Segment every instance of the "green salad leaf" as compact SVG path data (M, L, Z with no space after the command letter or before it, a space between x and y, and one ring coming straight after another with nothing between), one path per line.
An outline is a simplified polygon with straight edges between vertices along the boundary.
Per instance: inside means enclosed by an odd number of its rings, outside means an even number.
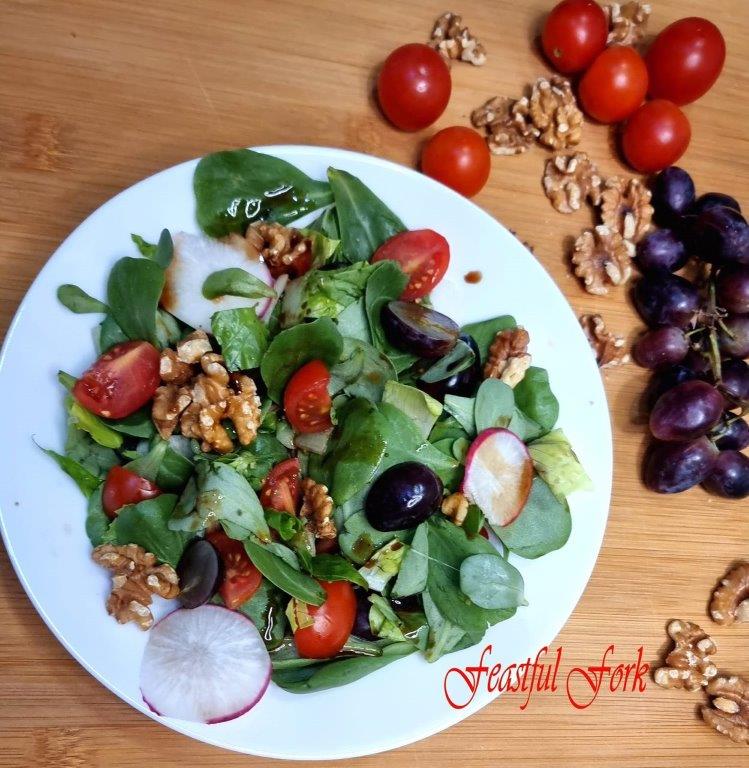
M354 338L344 337L341 358L331 370L331 381L328 389L332 395L342 392L351 397L362 397L374 402L380 401L387 386L393 384L398 375L386 355L365 342Z
M544 369L536 367L529 367L523 378L514 388L515 402L520 409L546 432L553 428L559 415L559 402L551 390L549 382L548 372Z
M110 468L119 462L118 456L113 449L105 447L94 441L88 433L82 430L69 418L64 449L65 456L74 461L99 479L103 479Z
M147 452L125 465L126 469L155 483L160 489L170 492L178 492L182 490L194 472L194 465L192 461L172 447L169 441L165 441L159 437L154 437Z
M472 437L476 435L477 431L475 416L475 409L476 397L465 397L453 395L446 395L444 399L444 410L455 418L455 419L465 431L468 436ZM430 439L434 442L434 435Z
M76 285L68 284L63 284L57 290L57 297L61 304L74 313L78 314L101 313L107 313L108 309L107 305L89 295Z
M524 595L524 583L520 572L498 554L476 554L465 558L460 564L460 590L475 604L484 609L508 609L527 604Z
M464 325L461 329L461 333L469 335L473 337L480 352L481 364L485 362L488 355L488 349L498 332L504 330L517 327L517 325L514 318L508 315L505 315L477 322Z
M475 400L475 423L477 432L494 427L508 427L515 409L515 401L512 387L496 379L491 378L483 381L477 392Z
M123 445L123 435L113 429L97 416L84 408L76 401L68 395L66 402L70 422L76 427L88 433L98 444L111 449L118 449Z
M102 502L103 484L100 484L90 495L88 499L87 512L85 524L86 533L93 547L96 547L103 543L107 535L109 527L111 521L104 511Z
M264 577L260 585L251 598L236 609L249 617L262 636L268 650L273 650L282 644L287 624L284 610L287 599L283 592L277 588ZM222 603L221 599L216 596L213 601Z
M146 241L139 235L135 234L131 234L131 238L141 255L156 262L158 265L164 268L168 267L171 262L173 255L173 242L169 230L163 229L161 233L157 244L153 244Z
M421 434L422 439L427 439L435 423L441 414L443 409L442 405L439 401L417 388L394 381L388 381L384 390L382 401L393 406L410 418Z
M316 579L326 581L348 581L364 588L367 588L367 582L357 570L353 567L349 561L340 555L328 554L320 554L310 558L307 564L307 569L312 576Z
M418 594L426 590L428 571L428 534L427 525L425 521L417 527L410 545L401 564L396 581L391 591L391 597L400 598Z
M367 520L364 512L358 511L347 517L343 525L343 529L339 535L339 545L344 555L358 565L364 565L377 550L396 538L403 542L410 540L410 530L401 530L386 532L379 531L371 526Z
M86 497L90 497L96 490L101 482L100 478L90 472L82 465L68 456L60 454L50 449L46 449L42 448L43 452L52 458L64 472L70 476L75 482L81 491Z
M433 383L441 381L459 373L473 365L475 360L475 353L468 344L459 338L454 347L444 356L431 365L419 378L426 383Z
M259 491L263 481L274 465L289 457L288 449L280 443L276 436L261 429L255 439L250 445L240 448L235 452L218 457L215 461L221 463L226 463L246 478L255 491Z
M157 313L159 301L164 287L165 279L164 269L153 261L139 258L125 257L116 262L110 273L107 286L107 301L112 319L128 339L149 341L157 346L162 346L163 338L159 337L157 330Z
M324 210L306 229L318 232L330 240L340 243L340 228L334 204Z
M573 450L564 432L560 429L556 429L531 443L528 448L536 470L557 497L563 498L578 490L589 490L593 487L591 481Z
M221 348L228 370L233 371L253 369L259 367L268 347L268 327L258 318L254 307L222 310L217 312L211 317L211 329Z
M243 269L236 267L219 270L210 274L203 283L202 292L204 298L211 300L226 296L232 296L250 299L273 298L277 295L274 289L254 275Z
M425 614L429 628L427 644L425 651L425 657L428 662L434 662L447 653L453 651L466 634L465 630L447 620L441 613L427 591L423 593L422 597Z

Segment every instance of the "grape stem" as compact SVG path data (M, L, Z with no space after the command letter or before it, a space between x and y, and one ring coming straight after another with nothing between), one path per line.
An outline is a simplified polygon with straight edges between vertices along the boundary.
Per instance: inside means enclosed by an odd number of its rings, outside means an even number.
M708 325L708 333L710 349L709 357L716 386L720 384L722 379L722 373L721 356L718 344L718 334L715 326L716 322L720 322L716 299L716 289L712 266L711 264L709 278L708 303L707 313Z

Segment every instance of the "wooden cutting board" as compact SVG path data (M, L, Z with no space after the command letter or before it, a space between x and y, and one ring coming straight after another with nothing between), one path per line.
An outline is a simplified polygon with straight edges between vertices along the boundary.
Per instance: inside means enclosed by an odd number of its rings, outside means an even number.
M399 133L384 123L371 98L375 67L397 44L427 40L434 17L445 10L441 2L381 0L299 0L252 2L177 0L125 2L2 0L0 7L0 330L4 332L24 292L56 246L82 219L117 192L159 169L221 148L278 143L302 143L346 147L412 165L427 133ZM664 644L666 620L677 616L703 622L710 589L731 560L749 556L749 503L719 500L698 490L669 498L645 492L637 475L646 439L639 399L646 376L632 364L605 374L614 432L615 470L613 501L604 546L586 593L554 645L563 647L562 672L598 663L608 644L616 644L616 661L631 661L640 645L647 661L655 660ZM250 766L267 762L231 754L173 733L129 708L86 673L53 638L22 591L3 551L0 565L0 766ZM563 692L535 697L524 712L517 696L503 697L455 728L386 756L358 760L358 765L511 766L630 766L747 766L749 752L710 731L695 715L701 695L659 690L651 684L643 694L604 692L585 710L573 709ZM749 6L745 0L653 0L652 31L682 16L705 14L721 27L729 46L726 69L714 90L686 110L693 127L692 145L681 163L693 174L699 190L731 192L749 207ZM593 220L588 210L567 217L552 210L540 187L546 152L537 148L520 157L494 158L491 181L475 201L527 241L578 312L601 312L610 328L632 339L642 327L622 288L603 298L587 295L569 272L566 255L571 240ZM490 95L519 95L526 84L548 70L532 43L551 0L465 0L455 8L485 44L489 58L484 68L454 65L452 101L437 127L467 123L470 111ZM749 628L715 629L719 668L749 675ZM607 174L625 171L613 154L613 139L607 128L586 124L582 146Z

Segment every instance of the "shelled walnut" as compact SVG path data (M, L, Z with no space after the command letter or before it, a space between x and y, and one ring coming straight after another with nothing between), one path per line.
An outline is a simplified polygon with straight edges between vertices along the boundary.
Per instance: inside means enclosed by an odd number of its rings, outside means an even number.
M704 721L718 732L727 736L733 741L738 743L749 744L749 681L737 676L719 676L712 679L707 686L707 693L713 697L711 702L712 706L702 706L701 713Z
M607 329L603 319L600 314L584 314L579 317L580 324L596 357L597 364L601 369L624 364L630 362L630 356L626 350L626 343L624 337L614 334Z
M452 12L446 12L436 19L431 36L430 45L449 63L454 60L459 60L471 63L476 66L482 66L486 61L486 52L484 47L462 22L462 17Z
M602 223L628 241L636 243L648 232L651 226L654 210L651 204L651 193L640 179L633 178L626 180L620 177L613 177L606 180L601 196L601 217Z
M308 520L316 539L335 539L337 535L336 525L332 518L333 502L329 494L327 486L316 482L307 476L302 481L301 485L302 495L302 503L299 516Z
M449 495L442 500L441 509L442 513L453 520L456 525L461 526L465 520L468 510L469 504L468 500L464 494L460 492L456 492Z
M711 617L717 624L728 625L738 622L749 622L749 562L741 562L728 571L714 592L709 608Z
M308 261L311 257L312 245L311 239L298 230L271 222L254 222L247 230L245 236L247 243L253 251L260 254L273 273L275 269L288 272L290 267L300 260Z
M583 280L585 291L595 295L604 295L608 293L608 285L622 285L630 279L632 272L632 258L634 254L634 246L608 227L600 224L592 230L587 230L582 233L575 243L571 259L574 266L574 273Z
M691 691L699 690L717 675L717 668L712 662L711 657L717 650L713 641L702 628L692 622L677 620L672 620L666 629L674 644L674 648L666 657L664 666L654 670L654 680L657 685L666 688L681 688Z
M153 618L150 608L153 594L171 600L179 594L178 575L170 565L157 563L156 557L139 546L134 544L119 546L105 544L95 548L92 555L94 561L112 572L112 589L106 604L107 610L119 623L136 622L141 629L146 630L152 626Z
M527 331L521 327L501 330L496 335L489 348L487 360L484 369L484 378L497 378L512 387L516 386L523 378L531 363L531 357L527 350L529 342L529 336Z
M523 153L532 145L540 133L528 118L528 98L517 100L497 96L490 99L471 113L471 121L475 128L484 128L487 136L486 140L491 152L497 155L515 155Z
M602 179L596 166L585 152L577 152L570 154L556 154L546 162L543 180L544 191L555 209L562 213L571 213L580 209L583 202L588 198L593 205L600 204Z
M607 40L608 45L616 44L621 45L636 45L644 38L647 23L652 11L651 5L636 1L621 3L612 3L603 7L609 26L609 32Z
M533 84L529 102L529 115L532 122L539 132L538 140L555 151L579 144L582 135L583 115L578 107L569 81L556 75L549 78L541 77Z

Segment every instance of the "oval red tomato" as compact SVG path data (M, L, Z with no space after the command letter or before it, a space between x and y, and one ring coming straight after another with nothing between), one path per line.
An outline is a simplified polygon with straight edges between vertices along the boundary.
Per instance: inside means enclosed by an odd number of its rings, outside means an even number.
M215 547L221 558L223 566L223 577L219 589L219 593L225 605L230 609L235 610L254 595L262 581L262 575L250 560L242 542L231 538L222 529L217 529L206 534L206 539Z
M634 48L626 46L613 46L603 51L594 61L581 80L579 91L580 99L585 112L599 122L607 124L619 122L633 113L642 102L648 90L648 73L644 61Z
M115 419L123 418L133 413L148 402L153 396L160 383L159 368L159 351L147 341L131 341L114 346L99 358L78 380L72 390L73 397L86 409L100 416Z
M595 0L562 0L551 12L547 18L542 33L542 46L548 60L557 71L566 74L582 72L606 46L608 31L608 23L604 12Z
M102 504L107 517L114 518L119 510L125 505L132 504L159 496L162 492L157 485L121 466L115 465L109 471L106 477L102 493Z
M622 139L622 148L626 159L631 166L642 173L650 173L659 171L675 163L687 149L691 136L691 129L689 121L682 111L670 101L659 99L644 103L629 119L623 130Z
M320 582L327 595L325 602L320 606L305 606L313 620L313 625L294 631L294 639L299 655L305 658L329 658L339 652L350 635L353 628L356 612L356 598L352 585L345 581L325 582Z
M647 53L646 60L650 80L649 91L651 96L670 100L678 105L688 104L700 98L712 87L722 71L726 54L725 42L719 28L705 18L689 17L672 23L657 36Z
M263 508L286 512L295 516L300 501L301 485L301 470L299 460L295 458L291 458L278 463L273 467L264 481L261 489L259 498Z
M429 139L422 151L421 160L421 171L467 197L472 197L482 189L489 176L491 165L491 156L485 140L473 129L463 126L453 126L441 130Z
M378 75L377 89L380 106L388 119L397 127L406 131L417 131L430 125L445 111L451 92L451 78L448 66L435 50L424 44L411 43L397 48L386 59Z
M284 393L284 409L286 417L293 428L300 433L310 434L324 431L333 427L330 415L332 405L328 387L330 380L330 372L321 360L312 360L296 371L287 384Z
M409 276L409 282L400 298L407 301L426 296L442 279L449 265L450 259L450 251L448 242L443 236L429 229L402 232L392 237L379 247L372 258L373 262L384 260L392 260L398 263L403 271Z

